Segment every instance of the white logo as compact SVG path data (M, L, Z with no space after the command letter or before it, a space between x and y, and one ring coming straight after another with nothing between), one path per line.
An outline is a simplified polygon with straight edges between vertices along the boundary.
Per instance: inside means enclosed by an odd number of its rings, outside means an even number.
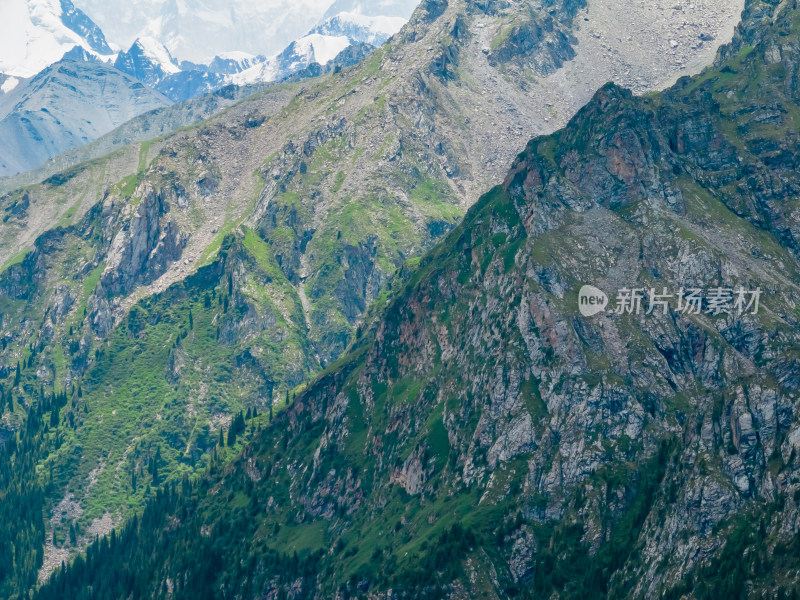
M607 295L599 289L593 286L585 285L579 290L579 309L581 314L586 317L592 317L604 311L608 305L609 299Z

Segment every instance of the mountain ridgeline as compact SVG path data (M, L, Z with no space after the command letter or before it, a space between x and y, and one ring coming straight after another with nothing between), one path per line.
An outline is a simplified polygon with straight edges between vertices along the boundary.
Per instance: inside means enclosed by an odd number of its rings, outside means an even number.
M338 67L355 63L398 31L412 11L391 1L381 3L381 9L404 15L395 17L340 13L319 23L309 35L299 36L281 52L270 57L251 55L234 46L204 64L175 59L166 47L205 46L205 53L226 43L253 44L264 40L256 22L266 19L274 26L277 15L266 6L252 5L241 14L241 7L229 6L230 17L225 24L216 23L217 34L213 40L203 40L202 30L214 23L203 21L214 9L196 7L196 11L178 10L172 5L162 7L165 13L157 17L141 6L127 11L126 18L138 12L157 21L151 25L160 31L158 39L146 35L135 40L126 51L112 52L99 27L68 1L10 0L6 17L0 29L0 177L19 175L41 167L53 169L48 160L58 157L59 166L50 174L63 170L65 161L82 153L60 154L91 142L150 110L189 100L224 88L261 86L293 77L311 76ZM283 19L314 22L314 16L295 3L283 11ZM205 119L185 105L184 123L177 123L169 130ZM192 33L173 29L180 21L199 15ZM238 27L246 29L235 39L231 39L231 29ZM95 15L115 11L109 4L104 10L96 7ZM283 30L276 37L284 38L292 33Z
M165 123L198 123L47 176L46 181L7 192L0 199L0 432L9 494L0 497L1 514L14 515L20 503L36 508L9 522L3 538L15 556L0 574L0 597L14 597L78 554L94 539L139 513L158 487L230 461L269 418L269 408L280 409L308 379L336 361L365 326L367 306L385 303L396 269L413 270L419 256L453 229L480 194L502 179L514 157L534 134L551 130L587 99L598 68L624 64L615 54L596 55L583 50L594 38L582 26L593 7L557 1L543 14L522 0L500 6L469 2L424 2L401 33L356 66L336 68L315 78L280 84L240 101L224 95L144 115L117 133L137 139ZM670 26L692 19L713 22L708 12L669 11ZM232 424L250 411L247 428L230 438ZM654 66L646 85L657 86L665 75ZM538 35L524 45L521 24ZM214 106L228 107L207 119ZM691 51L707 57L711 47Z
M215 459L200 480L171 481L153 493L142 514L54 575L34 598L313 598L384 597L403 598L797 598L800 501L800 310L799 230L800 14L796 2L748 0L742 24L716 66L659 94L637 97L614 85L604 86L561 132L531 140L503 182L473 205L461 223L421 261L403 268L346 355L288 401L285 411L241 423L253 440L231 464ZM758 312L675 311L610 312L586 318L579 311L578 290L587 283L604 290L720 288L764 291ZM190 286L206 286L212 307L220 295L237 298L237 255L248 248L248 237L227 240L216 263L163 299L178 313L197 295ZM204 330L193 308L186 330ZM147 334L131 315L126 328ZM186 348L191 332L173 349Z

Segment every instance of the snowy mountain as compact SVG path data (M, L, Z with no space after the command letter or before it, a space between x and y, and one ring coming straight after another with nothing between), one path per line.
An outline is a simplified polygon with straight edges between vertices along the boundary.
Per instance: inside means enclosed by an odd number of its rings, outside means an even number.
M314 64L325 67L352 44L364 44L377 47L402 28L407 21L403 16L372 16L351 12L344 12L326 19L313 28L310 33L292 42L281 51L267 58L240 51L225 52L205 64L176 60L166 45L152 37L143 37L136 40L128 51L120 53L115 63L116 68L140 80L176 102L190 99L230 84L243 85L278 81L301 71Z
M62 58L65 53L78 46L94 54L110 57L112 52L101 29L69 0L2 0L2 18L0 22L0 72L16 80L31 77ZM7 83L13 80L9 78L4 85L4 91L9 91L16 83Z
M122 48L128 48L137 38L148 36L160 40L177 60L206 64L216 56L233 51L245 52L255 56L276 54L293 41L307 33L321 19L332 0L194 0L190 2L180 0L74 0L104 31L108 39Z
M327 20L340 14L344 13L373 16L398 17L408 21L416 7L420 4L420 0L336 0L328 9L323 16L323 20Z
M127 52L123 52L119 54L114 64L115 68L150 86L154 87L168 76L181 72L181 69L166 47L157 40L151 37L144 37L136 40Z
M348 12L343 12L327 19L313 29L311 33L329 36L344 36L350 39L352 43L365 43L375 46L380 46L393 35L398 32L407 21L405 17L377 16L371 16Z
M353 41L345 36L330 36L313 33L293 42L281 53L259 64L229 78L230 82L237 85L243 85L280 80L302 70L314 63L325 66L343 51L352 45Z
M223 53L215 57L208 66L210 72L222 74L233 74L241 72L265 61L266 59L263 55L257 56L248 53L235 51Z
M352 44L365 44L375 47L380 46L401 29L408 20L407 16L370 15L357 12L340 12L326 18L311 30L309 34L292 43L282 52L228 79L232 83L241 85L259 82L280 80L313 64L325 66ZM410 10L400 9L401 3L392 1L388 10L394 14L406 12L410 15L417 2L404 4L413 4ZM356 11L363 10L358 3L350 2L342 4ZM373 6L368 12L375 10Z

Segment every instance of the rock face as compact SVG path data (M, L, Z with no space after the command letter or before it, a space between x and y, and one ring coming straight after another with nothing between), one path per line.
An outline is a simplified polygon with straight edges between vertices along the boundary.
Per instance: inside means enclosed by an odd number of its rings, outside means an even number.
M481 198L457 228L418 265L399 274L379 316L342 361L307 387L235 464L179 495L168 494L146 514L158 523L151 529L127 528L118 552L95 553L89 568L69 570L39 597L49 598L68 585L95 590L102 579L85 573L126 571L144 589L159 590L165 580L189 580L192 569L220 568L213 585L231 594L389 597L549 597L682 598L789 597L796 589L800 481L799 440L800 251L796 245L799 147L794 117L799 105L796 71L800 55L799 8L792 3L751 2L733 43L716 67L659 95L640 98L610 83L563 130L529 142L501 185ZM309 549L319 550L294 570L279 557L290 545L274 541L276 556L265 560L258 533L287 527L293 535L322 529L326 535ZM610 308L589 318L581 312L580 289L588 284L607 292ZM734 304L734 290L762 292L760 306ZM688 309L686 291L699 288L704 296L696 312ZM226 548L224 568L211 548ZM222 534L212 540L200 533L210 527ZM192 547L192 564L178 560ZM641 310L624 299L641 298ZM241 508L228 512L232 497ZM251 471L266 474L254 483ZM730 303L718 300L729 289Z
M130 293L137 284L148 284L162 275L170 264L180 259L185 242L175 221L169 218L170 205L165 199L163 190L158 192L146 185L137 192L141 199L138 207L130 207L136 214L130 220L128 227L117 233L108 252L106 269L100 281L102 288L111 294L118 295ZM177 194L174 199L177 204Z

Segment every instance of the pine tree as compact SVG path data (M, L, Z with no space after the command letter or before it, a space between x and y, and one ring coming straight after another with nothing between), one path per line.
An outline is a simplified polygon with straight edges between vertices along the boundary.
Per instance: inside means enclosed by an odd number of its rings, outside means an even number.
M152 478L152 485L157 488L160 484L159 466L161 462L161 454L160 447L157 447L155 456L150 459L149 468L150 473Z
M16 370L14 379L13 386L16 387L19 385L21 378L21 370L19 361L17 361Z

